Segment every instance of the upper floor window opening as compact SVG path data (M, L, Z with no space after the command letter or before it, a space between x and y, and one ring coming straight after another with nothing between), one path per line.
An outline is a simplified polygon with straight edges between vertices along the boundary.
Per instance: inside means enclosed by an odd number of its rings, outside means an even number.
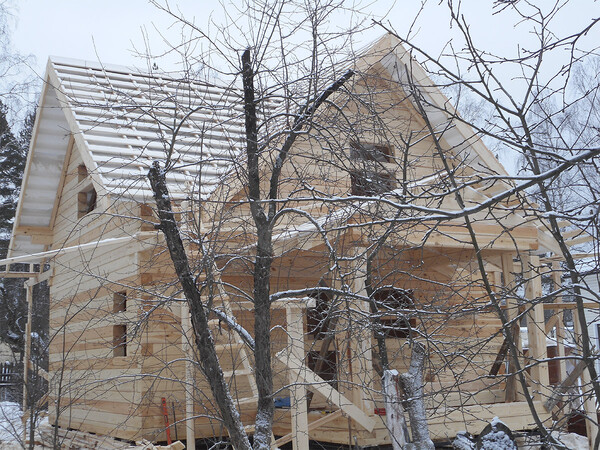
M97 195L96 191L93 186L88 186L78 193L78 219L83 217L92 211L96 209L97 205Z
M392 161L392 150L390 146L385 144L365 143L353 141L351 144L350 155L351 159L355 160L370 161L384 163Z
M127 310L127 294L124 290L123 292L118 292L114 293L113 298L113 313L124 312L128 311Z
M413 311L415 310L412 291L395 288L386 288L379 289L374 292L372 297L377 307L377 315L379 319L379 323L382 327L386 338L408 338L411 334L411 329L416 328L416 318Z
M363 196L378 195L391 191L395 188L395 182L392 174L384 164L392 162L393 154L390 145L380 144L351 142L350 147L350 158L353 163L353 167L350 172L351 190L351 195Z

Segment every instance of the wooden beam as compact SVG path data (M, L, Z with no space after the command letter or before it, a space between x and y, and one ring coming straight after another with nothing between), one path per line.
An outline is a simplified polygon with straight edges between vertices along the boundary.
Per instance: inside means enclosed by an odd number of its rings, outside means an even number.
M52 266L49 270L40 273L38 272L35 277L33 277L26 281L25 284L27 286L33 286L45 281L49 280L54 274L54 267Z
M33 293L33 286L26 286L26 297L28 310L27 311L27 320L25 328L24 366L23 369L23 399L22 403L23 417L23 443L27 442L27 419L29 387L29 375L31 351L31 331L32 315ZM29 437L32 439L35 437L31 436Z
M38 262L42 260L50 258L59 254L65 254L77 251L81 251L89 249L93 249L108 245L118 245L137 240L143 240L149 238L156 237L158 232L140 232L133 235L116 238L111 238L63 248L20 256L8 258L0 260L0 266L18 263L31 263Z
M342 416L342 410L338 409L335 412L328 414L321 418L308 424L308 430L309 432L317 429L333 421ZM283 436L276 440L272 446L272 448L277 448L293 440L293 433L288 433L287 435Z
M568 240L564 243L571 247L575 245L579 245L580 244L589 242L595 239L594 236L592 236L586 233L585 235L581 236Z
M181 304L182 348L185 359L185 406L186 449L195 450L195 434L194 411L194 388L195 384L194 373L194 366L195 356L190 341L192 337L190 332L191 328L189 308L186 300Z
M536 389L543 400L549 398L549 369L547 359L547 351L545 329L544 304L539 302L543 294L542 289L541 277L538 272L539 270L539 257L536 255L522 255L526 272L525 298L533 302L537 302L527 311L527 324L529 345L528 356L531 361L531 375L536 384Z
M309 450L309 436L307 410L308 408L306 396L307 391L303 379L300 379L293 371L289 371L288 376L290 387L290 408L293 440L292 438L293 450ZM305 353L304 345L303 316L303 309L290 307L286 309L287 329L289 352L295 358L301 361L304 357Z
M574 302L558 302L554 303L543 303L544 309L575 309L578 305ZM583 307L587 309L597 309L600 305L597 303L591 302L583 303Z
M14 231L15 235L39 236L48 236L53 237L53 232L52 228L41 226L18 226Z
M353 403L338 391L332 388L327 382L310 370L299 360L289 352L284 350L276 354L276 357L286 366L287 370L291 370L297 379L301 379L307 384L307 388L321 394L330 402L335 405L362 427L371 433L376 425L374 419L366 415L358 406Z
M588 441L592 449L598 433L598 427L596 423L597 415L596 399L591 396L587 396L584 400L584 408L587 418L585 421ZM574 329L575 335L575 341L581 339L581 335L582 327L588 325L585 323L581 324L578 314L573 314ZM588 370L583 370L581 374L581 383L584 388L591 385L591 378Z
M5 271L0 271L0 278L34 278L38 276L40 272L25 272Z
M503 253L501 257L501 261L505 290L507 294L506 300L507 318L509 322L514 321L516 322L512 325L511 334L517 349L517 355L510 355L509 364L509 372L506 383L505 402L515 402L518 397L517 382L515 370L514 358L518 358L522 352L522 345L519 324L515 321L518 314L518 304L516 298L511 294L515 287L515 276L514 255L511 253Z
M564 379L560 385L556 387L544 405L546 409L550 412L558 403L562 399L562 395L571 387L574 385L577 380L582 374L586 367L584 360L579 362L570 374Z
M555 319L556 329L557 351L557 355L559 359L560 377L561 381L566 380L567 376L566 362L565 357L565 348L564 344L566 339L566 334L564 324L562 319L563 317L562 311L552 316L549 322ZM553 289L557 291L562 287L562 270L558 261L553 261L551 266L552 268L552 273ZM555 302L556 305L561 297L557 296L556 295ZM546 327L546 333L548 333L548 327Z

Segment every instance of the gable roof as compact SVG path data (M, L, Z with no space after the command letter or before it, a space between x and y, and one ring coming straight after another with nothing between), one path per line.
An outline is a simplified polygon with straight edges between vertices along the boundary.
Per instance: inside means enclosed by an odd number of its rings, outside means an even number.
M147 202L153 198L147 177L148 170L154 160L165 161L173 143L167 180L172 197L179 200L187 197L193 188L197 188L203 197L208 196L217 186L241 148L244 132L241 92L234 88L146 73L124 67L52 57L48 62L43 92L38 110L8 256L15 256L43 251L45 246L31 243L31 231L52 226L54 208L71 136L82 157L100 196L111 195L115 197ZM185 117L185 122L181 126L176 122ZM171 142L174 133L178 137Z
M153 160L165 161L175 134L171 164L167 177L172 196L177 200L188 196L190 186L201 176L200 188L203 196L207 195L217 186L220 176L227 171L233 159L240 149L244 132L242 93L235 89L184 79L170 78L164 75L147 74L131 69L54 58L50 60L50 75L65 113L72 116L72 132L81 140L90 156L89 170L97 174L108 194L147 202L153 196L146 175ZM185 118L184 124L177 123Z
M36 230L51 228L66 157L71 140L85 163L100 198L107 195L144 202L151 201L152 195L146 172L154 160L166 161L173 134L177 132L166 180L172 197L179 200L186 198L194 188L204 199L218 186L241 152L245 134L244 127L242 91L230 86L220 86L117 66L52 57L48 63L44 89L37 116L8 256L17 256L46 250L45 245L32 241L31 236ZM428 113L434 127L442 130L448 123L448 111L454 112L448 101L395 38L387 34L365 51L357 61L358 69L366 71L378 63L384 67L390 78L404 86L409 72L430 104ZM499 174L506 174L502 166L466 125L459 123L444 131L444 138L449 146L470 153L470 165L485 167ZM179 128L176 120L184 117L186 122Z

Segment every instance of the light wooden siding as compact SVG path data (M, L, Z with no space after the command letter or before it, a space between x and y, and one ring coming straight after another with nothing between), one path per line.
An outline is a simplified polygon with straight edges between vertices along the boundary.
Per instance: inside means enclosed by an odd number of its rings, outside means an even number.
M113 294L124 290L133 293L139 284L138 259L139 243L134 242L118 246L105 246L80 252L60 254L54 260L55 273L50 290L50 330L52 338L49 351L51 378L51 398L59 401L59 426L81 429L129 439L139 435L142 422L136 409L141 400L139 384L141 369L139 340L131 336L140 317L138 312L140 303L133 294L128 302L128 312L113 314ZM115 237L132 236L141 229L140 221L131 218L138 216L140 208L137 204L98 198L95 210L78 220L78 195L90 180L79 180L78 168L82 161L78 149L74 148L69 161L55 221L53 249ZM126 324L128 336L128 357L113 357L113 325ZM56 409L51 406L50 421L54 421Z
M488 373L502 342L502 338L496 335L501 325L500 321L490 309L482 307L488 302L482 286L473 251L468 249L444 252L439 249L426 252L408 251L395 253L388 251L377 271L382 285L392 285L412 292L416 308L424 312L416 314L418 334L416 338L428 343L429 356L425 370L426 390L433 392L440 389L460 388L474 392L491 384L490 380L480 378ZM410 362L410 352L406 339L387 339L388 351L393 367L402 373L407 370Z

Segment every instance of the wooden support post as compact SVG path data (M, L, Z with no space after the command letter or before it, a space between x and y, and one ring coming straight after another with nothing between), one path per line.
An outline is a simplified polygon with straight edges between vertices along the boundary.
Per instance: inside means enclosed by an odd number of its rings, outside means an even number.
M533 389L539 393L538 400L545 401L550 397L549 382L549 370L547 362L539 362L547 359L547 348L545 330L544 306L541 301L542 293L541 277L539 273L539 257L536 255L521 256L524 260L523 268L525 272L526 280L525 295L527 299L536 302L533 306L529 306L527 316L528 338L529 342L528 357L532 364L531 371L532 380L537 384Z
M557 357L561 359L559 360L560 374L560 382L566 381L567 377L566 363L565 356L566 356L564 343L566 337L563 319L563 311L559 309L554 312L558 317L556 321L556 325ZM562 287L562 282L561 277L562 273L559 261L552 261L552 271L553 289L557 290ZM562 301L562 296L556 296L554 303Z
M309 450L308 420L307 390L303 379L299 379L291 370L289 373L291 409L292 439L294 450ZM286 308L286 314L289 349L290 354L295 358L302 361L305 355L304 342L303 309L293 304Z
M295 378L306 384L307 388L324 396L329 402L342 410L349 418L353 419L356 423L369 432L372 432L375 426L375 421L372 416L367 415L350 400L337 390L331 387L328 383L306 367L302 361L286 350L283 350L276 354L277 359L285 366L287 370L292 372Z
M515 357L519 358L522 353L522 346L519 323L515 319L518 315L519 311L516 298L511 291L515 288L514 284L515 278L514 274L515 270L513 261L514 255L511 253L503 253L501 257L504 282L504 286L507 293L506 302L506 312L508 321L515 321L511 328L511 335L517 349L517 355L509 354L509 372L506 383L505 402L513 402L523 395L518 393L516 376L514 372L515 365L513 361Z
M340 392L346 395L368 415L373 415L375 404L373 399L369 397L368 393L373 391L373 385L375 373L373 368L372 353L372 331L369 321L364 318L369 316L369 305L364 301L354 298L347 301L348 309L342 318L338 319L338 330L346 330L346 333L340 331L337 346L343 354L340 359L346 363L339 368L339 373L346 374L346 378L340 387ZM354 247L346 253L350 260L344 264L346 278L344 283L349 286L352 293L366 297L366 256L364 247ZM347 386L344 390L344 384Z
M185 410L186 446L187 450L194 450L195 446L194 405L193 392L195 384L194 375L194 362L195 358L190 341L191 338L190 333L191 326L190 321L189 307L185 301L181 305L182 344L182 348L185 359L185 380L186 406Z
M585 398L584 403L584 410L589 419L586 419L586 428L589 445L592 449L598 433L596 400L594 395L590 395ZM586 326L586 324L581 324L577 312L573 310L573 317L575 337L575 341L577 342L581 340L581 334L582 326ZM590 389L591 383L591 378L588 370L583 370L581 377L583 392Z
M25 328L25 342L23 362L23 421L23 443L26 443L27 439L27 419L28 417L27 410L29 406L28 402L29 386L29 363L31 355L31 331L32 315L33 293L33 286L29 284L26 284L27 315L27 320ZM33 439L32 435L30 438Z

